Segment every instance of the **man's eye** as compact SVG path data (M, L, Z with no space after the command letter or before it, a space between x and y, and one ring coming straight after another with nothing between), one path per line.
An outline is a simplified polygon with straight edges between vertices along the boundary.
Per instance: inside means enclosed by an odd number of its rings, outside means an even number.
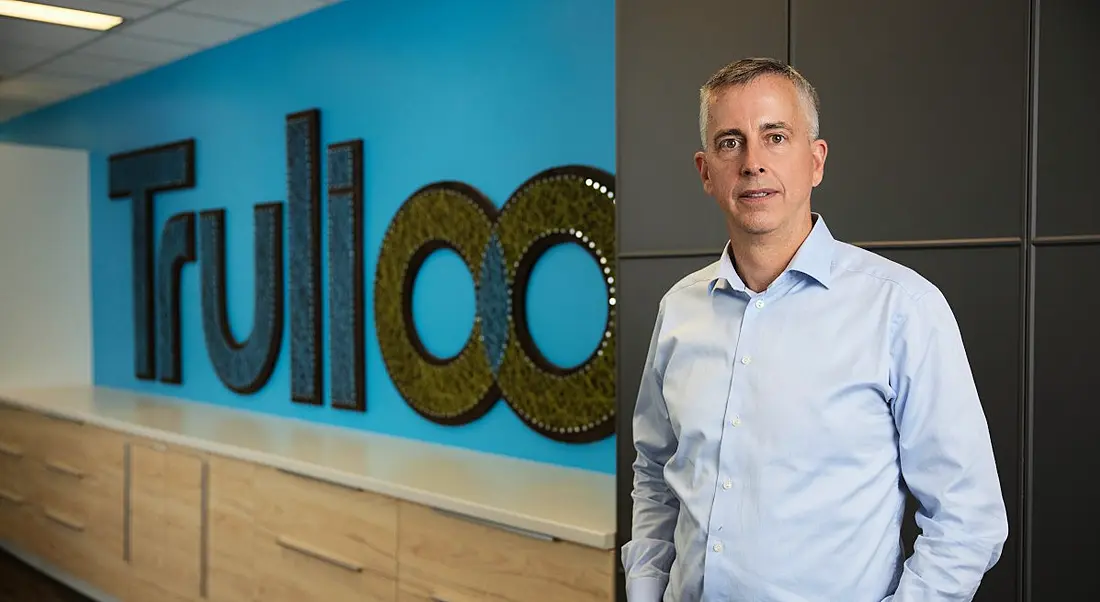
M777 144L782 142L786 139L784 134L772 134L771 136L772 142Z
M724 139L719 142L718 147L724 149L730 149L735 148L736 144L736 139Z

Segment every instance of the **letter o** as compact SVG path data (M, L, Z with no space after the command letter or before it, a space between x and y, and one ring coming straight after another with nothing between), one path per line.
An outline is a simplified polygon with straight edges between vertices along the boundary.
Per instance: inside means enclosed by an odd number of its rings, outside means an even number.
M527 426L552 439L571 442L595 441L614 433L615 397L615 249L614 179L608 172L585 166L566 166L542 171L519 187L499 212L477 189L458 182L439 182L416 191L401 207L390 224L379 255L374 295L376 330L385 366L400 394L412 408L427 419L444 424L462 424L478 419L501 397ZM547 249L564 242L577 243L593 257L603 274L610 306L601 343L584 363L570 370L549 363L538 349L527 326L526 295L531 270ZM428 352L418 337L412 315L412 291L416 276L426 257L440 248L453 248L472 273L478 298L475 325L463 349L454 358L441 359Z

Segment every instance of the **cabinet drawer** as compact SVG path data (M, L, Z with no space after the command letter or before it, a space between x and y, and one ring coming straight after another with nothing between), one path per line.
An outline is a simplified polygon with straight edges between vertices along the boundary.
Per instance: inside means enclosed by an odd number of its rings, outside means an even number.
M123 453L125 438L116 432L66 419L53 417L36 412L0 405L0 456L15 457L59 467L66 471L87 474L109 474L120 477L123 469Z
M33 515L35 534L35 553L61 570L95 586L100 590L110 592L117 591L124 582L123 539L123 507L120 496L115 500L89 495L84 484L76 480L40 475L35 490L34 506L29 508Z
M256 555L258 585L256 599L266 602L394 602L396 593L396 578L367 570L363 564L351 558L338 555L313 543L310 539L301 539L279 536L265 540L261 536Z
M34 426L36 437L43 444L32 454L53 473L81 478L94 476L108 478L120 483L123 473L125 438L114 432L97 427L58 419L43 417Z
M594 549L566 542L546 541L441 513L420 505L403 502L400 507L399 526L401 532L399 555L401 600L409 601L471 602L475 600L494 600L514 602L609 602L614 599L614 556L612 551Z
M258 600L300 602L304 600L393 602L396 592L397 502L389 498L312 479L268 469L258 469L255 486L258 527L255 540Z
M110 545L109 553L121 556L121 543L125 509L123 480L92 475L78 476L55 472L47 468L33 467L36 472L31 499L38 508L51 510L61 515L71 517L83 523L92 524L91 532L107 540L103 545Z

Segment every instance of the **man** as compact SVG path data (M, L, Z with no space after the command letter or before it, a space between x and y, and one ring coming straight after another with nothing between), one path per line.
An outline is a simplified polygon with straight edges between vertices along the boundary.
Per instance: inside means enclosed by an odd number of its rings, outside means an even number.
M719 203L730 237L719 261L679 281L662 298L633 417L635 449L632 540L622 548L629 602L952 602L972 600L984 573L998 561L1007 535L1007 520L986 421L953 312L939 289L912 270L832 238L822 215L810 211L811 192L822 180L828 145L818 137L817 92L795 69L771 59L739 60L716 73L700 91L701 151L694 156L704 190ZM907 490L920 502L916 520L922 531L912 556L905 560L900 536Z

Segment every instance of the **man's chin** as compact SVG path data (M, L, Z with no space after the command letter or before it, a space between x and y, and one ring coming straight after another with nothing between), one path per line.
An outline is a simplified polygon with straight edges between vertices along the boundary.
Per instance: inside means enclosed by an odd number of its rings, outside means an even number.
M750 216L735 220L736 228L749 236L756 236L765 235L774 232L778 227L778 221L770 218L771 216L759 215L757 216Z
M752 236L762 236L770 234L775 232L776 228L767 226L761 226L751 226L744 229L745 233Z

